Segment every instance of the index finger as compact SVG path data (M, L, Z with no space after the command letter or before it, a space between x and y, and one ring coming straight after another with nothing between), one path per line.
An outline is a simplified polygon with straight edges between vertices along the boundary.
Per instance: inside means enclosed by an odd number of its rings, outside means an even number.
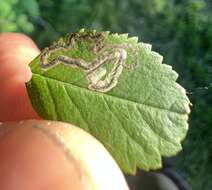
M0 121L14 121L26 119L38 119L39 117L33 109L31 105L26 91L25 84L31 77L31 72L29 66L28 68L28 63L37 56L40 52L38 48L34 42L27 36L23 34L13 33L2 33L0 36L0 85L1 89L0 100Z

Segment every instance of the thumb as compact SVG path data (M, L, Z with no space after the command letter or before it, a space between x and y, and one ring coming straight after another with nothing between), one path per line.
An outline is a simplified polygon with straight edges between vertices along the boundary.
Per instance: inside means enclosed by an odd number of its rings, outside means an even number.
M41 120L30 120L26 121L10 123L5 123L0 126L0 188L6 190L128 190L127 184L121 171L116 163L104 147L96 139L86 132L79 128L72 125L60 122L53 122Z

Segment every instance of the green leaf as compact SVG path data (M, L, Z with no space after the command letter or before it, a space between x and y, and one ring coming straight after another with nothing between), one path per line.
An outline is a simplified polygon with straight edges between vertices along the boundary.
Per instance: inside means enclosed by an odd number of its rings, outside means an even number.
M176 81L178 74L170 68L172 67L162 63L162 56L155 52L151 51L151 45L137 42L137 38L130 38L125 34L120 35L107 32L101 32L81 30L77 33L69 34L65 37L60 39L51 46L42 51L41 55L36 58L30 65L33 75L31 80L27 84L27 89L33 106L42 118L68 122L78 126L84 129L90 133L103 143L118 163L121 168L127 173L135 173L137 166L145 170L155 169L161 167L161 156L170 156L174 155L181 150L181 142L185 136L188 129L189 100L186 95L185 91Z

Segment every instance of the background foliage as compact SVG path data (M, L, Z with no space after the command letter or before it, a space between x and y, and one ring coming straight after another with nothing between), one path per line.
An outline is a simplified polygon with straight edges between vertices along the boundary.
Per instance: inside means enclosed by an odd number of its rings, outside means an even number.
M187 178L194 190L208 190L212 188L212 131L212 18L212 2L209 0L150 0L146 1L138 0L124 0L120 1L116 0L5 0L0 2L0 32L11 32L15 31L27 33L36 41L38 45L42 48L50 44L56 38L68 32L77 30L81 28L94 28L98 30L109 30L121 33L121 32L128 33L132 36L139 36L140 40L153 44L153 49L161 53L164 57L166 63L172 65L175 70L180 74L179 81L186 89L193 104L192 112L190 122L190 130L184 144L184 149L176 158L176 164Z

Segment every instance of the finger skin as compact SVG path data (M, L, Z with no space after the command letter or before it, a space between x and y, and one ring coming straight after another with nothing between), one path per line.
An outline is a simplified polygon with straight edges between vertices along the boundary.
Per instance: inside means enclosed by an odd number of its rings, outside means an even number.
M15 121L24 119L39 118L35 111L33 109L31 105L26 91L25 82L29 81L31 77L31 72L28 63L36 57L40 52L38 48L35 44L30 38L25 35L16 33L2 33L0 36L0 97L0 121Z
M81 177L82 173L80 169L79 164L73 159L70 163L66 158L62 150L49 138L41 131L31 127L29 123L24 125L20 124L2 124L1 128L5 128L3 130L4 135L0 135L0 189L5 190L85 190Z
M31 61L38 55L40 51L33 41L27 36L23 34L15 33L3 33L1 34L0 35L0 70L1 72L0 77L0 81L4 80L9 79L14 76L18 76L23 79L24 82L28 81L31 77L31 73L28 64Z

